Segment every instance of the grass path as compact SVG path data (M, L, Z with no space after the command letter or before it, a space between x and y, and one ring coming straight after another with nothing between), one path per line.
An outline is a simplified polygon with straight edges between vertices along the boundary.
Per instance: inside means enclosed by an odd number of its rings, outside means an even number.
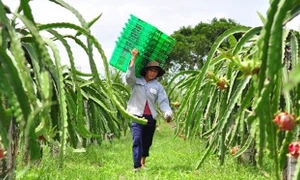
M22 179L56 179L109 180L132 180L136 179L151 180L157 179L160 180L187 180L191 179L208 180L230 180L247 179L252 180L267 179L256 168L237 164L233 158L226 158L224 166L219 166L218 158L214 155L210 155L199 170L195 170L195 166L205 151L204 146L197 140L190 142L174 136L172 125L164 123L160 123L155 133L153 145L150 150L150 156L146 161L147 169L134 173L133 168L131 149L131 134L129 133L120 139L114 139L112 144L106 141L100 146L94 146L88 147L85 153L73 152L69 149L66 158L64 170L59 169L57 165L59 162L58 157L52 156L46 151L44 154L44 158L39 166L30 169Z

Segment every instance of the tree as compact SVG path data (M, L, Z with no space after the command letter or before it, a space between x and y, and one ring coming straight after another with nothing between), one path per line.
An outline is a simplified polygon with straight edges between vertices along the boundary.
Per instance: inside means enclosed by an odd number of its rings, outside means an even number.
M178 30L174 32L171 36L176 39L176 43L172 51L166 61L166 70L173 72L181 70L185 70L200 69L203 65L205 61L207 55L211 47L217 38L227 30L233 27L241 26L233 20L223 18L219 19L215 18L209 23L201 22L194 27L189 26L185 27L182 27ZM222 44L221 48L229 47L228 41ZM239 34L234 37L238 39L240 36Z

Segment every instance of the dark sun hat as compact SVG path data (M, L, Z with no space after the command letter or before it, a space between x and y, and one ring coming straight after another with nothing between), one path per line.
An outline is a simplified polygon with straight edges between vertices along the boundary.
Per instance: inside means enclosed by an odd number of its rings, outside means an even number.
M159 77L163 75L164 73L165 75L165 71L160 67L158 62L156 61L150 61L150 63L149 61L145 67L141 69L140 73L143 77L144 76L146 75L146 71L150 68L154 68L153 67L157 69L158 71L157 77Z

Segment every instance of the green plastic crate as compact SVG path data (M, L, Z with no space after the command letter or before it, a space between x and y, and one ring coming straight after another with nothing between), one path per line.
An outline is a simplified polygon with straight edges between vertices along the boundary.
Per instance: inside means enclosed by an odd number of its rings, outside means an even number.
M137 77L141 77L140 72L142 68L144 68L148 61L144 57L139 55L136 60L135 65L135 76Z
M116 46L113 52L113 54L109 62L109 64L118 69L122 71L122 72L126 72L130 61L131 55L130 51L129 51L123 47Z
M175 40L162 32L155 27L133 15L131 15L121 32L121 34L116 42L116 45L110 60L110 65L126 73L129 63L131 59L131 50L136 47L139 51L139 55L137 59L135 64L136 68L136 76L140 77L139 71L145 66L145 64L149 61L157 60L160 64L160 66L164 64L166 59L171 51L175 43Z

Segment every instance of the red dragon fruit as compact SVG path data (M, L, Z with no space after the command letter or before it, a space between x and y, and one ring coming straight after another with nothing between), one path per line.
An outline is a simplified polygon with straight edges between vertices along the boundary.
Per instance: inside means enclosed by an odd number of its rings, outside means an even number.
M300 142L292 142L294 143L290 143L288 147L288 152L289 150L290 155L297 159L299 155L300 151Z
M1 147L0 149L0 160L4 158L5 156L4 151Z
M295 116L293 114L289 114L286 112L279 112L281 113L277 113L274 118L273 121L279 128L281 130L291 131L294 127L296 125L295 120Z
M231 149L230 154L232 155L236 154L239 150L240 149L239 146L235 146Z

